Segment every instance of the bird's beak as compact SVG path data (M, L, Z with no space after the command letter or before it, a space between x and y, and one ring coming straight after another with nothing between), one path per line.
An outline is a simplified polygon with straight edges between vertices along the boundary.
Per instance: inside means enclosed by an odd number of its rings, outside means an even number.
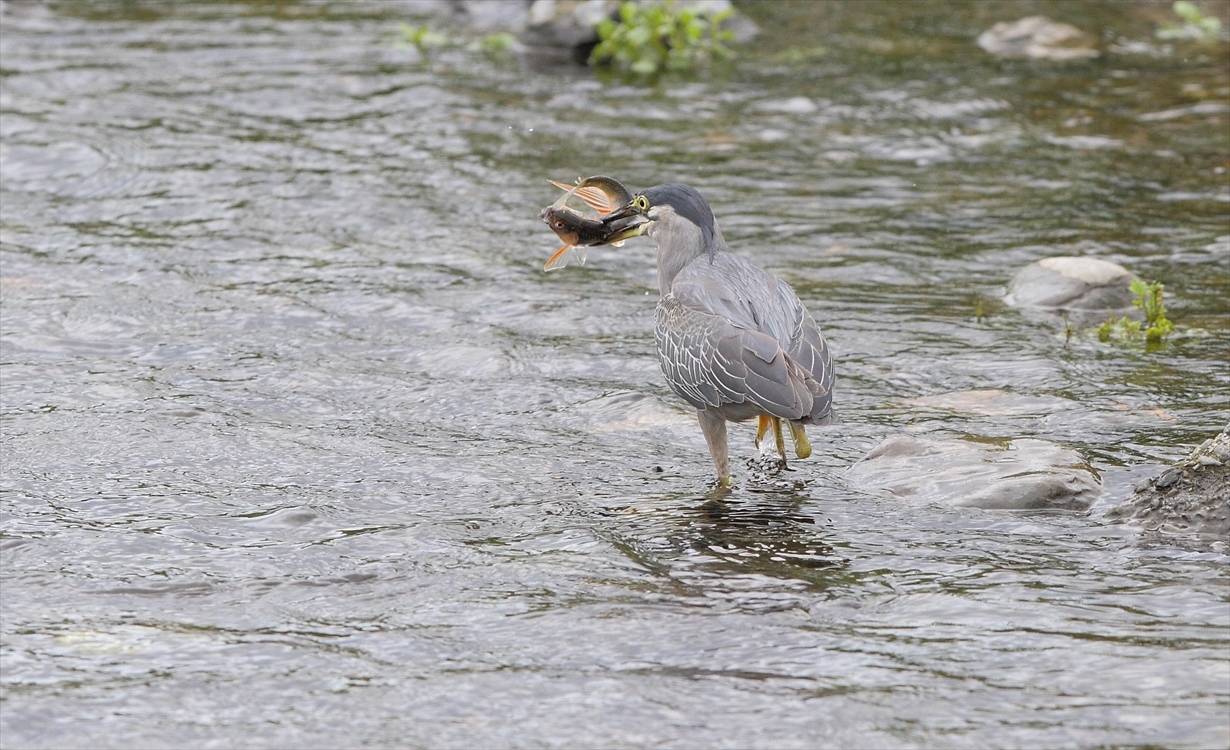
M607 231L601 241L594 244L605 245L619 243L627 239L643 235L651 222L646 215L630 202L624 206L601 218L602 223Z

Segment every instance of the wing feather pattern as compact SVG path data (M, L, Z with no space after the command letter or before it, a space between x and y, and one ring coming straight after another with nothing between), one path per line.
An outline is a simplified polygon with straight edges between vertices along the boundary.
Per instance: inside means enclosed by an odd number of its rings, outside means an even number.
M657 307L655 334L660 364L672 390L697 409L722 409L731 405L754 405L756 411L807 424L826 424L834 420L832 405L833 358L816 323L788 284L729 253L719 253L713 263L704 258L682 270Z

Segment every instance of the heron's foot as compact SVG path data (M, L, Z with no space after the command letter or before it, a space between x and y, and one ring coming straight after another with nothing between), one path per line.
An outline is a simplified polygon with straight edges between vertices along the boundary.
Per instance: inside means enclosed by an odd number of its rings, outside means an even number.
M805 481L794 477L794 471L787 466L786 462L776 455L762 455L748 460L748 471L746 475L745 487L748 491L759 493L787 492L801 490L805 485Z
M777 476L783 472L791 471L785 460L775 453L767 451L762 451L756 457L748 459L747 466L752 476L760 478Z
M806 435L804 427L793 422L788 422L789 427L792 437L794 443L796 456L800 459L807 459L811 454L811 447Z

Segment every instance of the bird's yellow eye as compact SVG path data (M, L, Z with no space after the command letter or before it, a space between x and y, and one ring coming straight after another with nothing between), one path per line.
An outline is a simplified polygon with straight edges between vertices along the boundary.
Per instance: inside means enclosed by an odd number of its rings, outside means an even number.
M633 206L640 211L646 211L649 207L649 200L643 195L637 195L633 201Z

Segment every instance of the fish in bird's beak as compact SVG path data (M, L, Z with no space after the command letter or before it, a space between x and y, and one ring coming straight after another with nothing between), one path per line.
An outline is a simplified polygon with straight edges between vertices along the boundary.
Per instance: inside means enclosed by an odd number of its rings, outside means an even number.
M634 202L634 197L622 184L612 178L598 175L579 181L571 186L551 180L554 185L567 192L560 198L541 212L539 218L551 228L565 244L546 262L545 271L565 267L573 255L588 247L621 243L625 239L639 235L644 219L639 213L627 211ZM579 198L590 208L597 212L597 217L587 215L567 205L573 197Z
M601 218L606 228L606 234L601 244L616 244L630 238L643 235L651 222L647 214L647 203L638 196L632 196L625 204Z

